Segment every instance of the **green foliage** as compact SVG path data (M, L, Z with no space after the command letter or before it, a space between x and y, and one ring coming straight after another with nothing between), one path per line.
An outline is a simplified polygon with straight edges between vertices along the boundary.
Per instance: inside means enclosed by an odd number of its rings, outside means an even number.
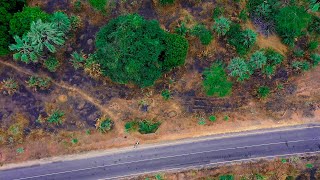
M62 121L65 114L63 111L58 110L54 110L49 116L47 119L48 122L54 124L62 124Z
M253 72L258 69L261 69L266 65L267 61L267 57L266 57L264 52L262 51L255 51L257 52L253 53L248 63L250 71Z
M223 119L224 121L228 121L229 120L229 116L227 115L225 115Z
M65 13L61 12L55 12L51 17L50 19L51 21L54 25L57 30L62 32L65 33L69 32L71 29L71 22L69 18Z
M319 42L317 41L311 41L310 43L309 41L308 49L311 51L313 51L317 49L319 45Z
M16 0L9 0L11 1L5 0L0 0L0 56L5 55L9 53L8 47L11 42L12 42L12 38L8 32L9 32L10 28L10 21L12 18L13 14L21 10L24 5L25 2L24 1Z
M268 22L273 21L275 15L278 11L279 7L281 6L281 2L277 0L249 0L247 4L247 8L249 12L251 17L255 18L259 18L263 20Z
M198 120L198 124L201 125L205 125L206 123L206 119L203 117L199 117Z
M171 96L171 92L167 89L165 91L164 89L161 93L161 97L162 96L164 100L169 100Z
M96 10L103 12L105 12L105 9L108 2L108 0L89 0L90 5Z
M223 175L219 176L219 180L234 180L234 178L235 180L234 175L226 174L228 175Z
M25 63L36 62L38 61L38 57L43 54L43 52L47 50L52 53L56 52L55 45L63 45L65 41L64 38L64 33L57 30L53 23L44 23L40 20L31 23L30 31L26 35L21 38L17 36L14 37L16 44L11 44L8 48L12 51L19 51L12 56L16 60L20 60Z
M232 90L232 82L229 81L226 73L222 65L217 64L213 64L210 68L206 69L203 73L204 77L203 84L203 86L207 95L210 96L215 96L222 97L226 96L230 94Z
M50 16L39 8L40 7L24 7L22 11L20 12L15 13L10 21L10 29L9 33L13 36L20 36L20 37L27 34L30 29L30 26L32 22L40 20L44 21L44 22L49 19Z
M293 180L296 179L292 176L287 176L285 180Z
M224 8L219 6L218 6L213 9L213 13L212 17L213 19L217 18L222 15L223 15L224 11Z
M162 5L168 5L176 3L175 2L175 0L159 0L159 3Z
M11 95L18 91L19 87L18 83L17 82L17 81L12 78L10 78L3 80L0 84L0 90L3 91L4 91L10 95Z
M231 22L228 18L222 17L217 18L215 20L215 24L213 26L214 32L215 30L217 34L220 35L224 36L229 30L230 28Z
M243 21L243 22L247 22L248 18L248 12L244 9L240 12L239 17L239 19Z
M314 165L309 163L307 165L306 163L306 168L311 169L315 166Z
M129 14L113 19L97 33L96 44L97 50L94 56L95 61L100 65L103 75L108 76L114 81L124 84L131 82L141 87L145 87L153 85L155 81L161 76L163 72L166 72L174 66L183 64L187 53L188 43L182 36L174 35L165 32L159 27L158 21L147 21L140 16L135 14Z
M199 24L195 26L194 26L191 31L191 35L195 36L199 38L201 42L201 44L206 45L211 44L209 43L213 40L213 36L212 33L203 25Z
M310 8L312 12L316 12L320 10L320 2L317 0L309 0L310 5L309 9Z
M216 116L212 115L210 116L209 117L209 121L214 122L217 120Z
M22 147L16 149L17 154L21 154L24 153L24 148Z
M302 61L294 61L292 64L293 69L300 71L308 71L311 67L310 63L308 61L304 60Z
M72 144L77 144L79 142L77 138L73 138L71 141Z
M81 52L79 53L75 51L71 54L71 58L70 60L74 68L77 69L81 68L85 62L85 58L83 57L83 53Z
M78 0L74 2L74 7L75 11L80 12L82 9L82 4L81 0Z
M308 27L308 31L311 32L313 32L319 35L320 33L320 17L314 15L313 17L312 15L312 19L311 22Z
M160 122L152 122L149 120L143 120L139 122L139 129L138 131L142 134L146 134L155 133L158 129L161 124Z
M265 98L268 97L269 93L270 95L270 88L266 86L261 86L259 87L257 92L259 97L261 98Z
M230 30L226 33L226 35L228 38L228 43L236 48L237 53L244 55L249 51L256 41L257 35L254 31L250 29L242 30L241 26L238 24L233 24L230 26Z
M295 38L299 37L302 33L308 26L309 22L311 21L311 17L302 7L294 6L286 6L288 7L281 8L279 12L276 16L275 18L276 26L276 30L282 39L285 44L292 45L294 44Z
M182 36L186 36L186 34L187 34L189 30L186 26L184 22L183 22L179 25L180 26L176 28L175 31L176 33Z
M50 57L45 61L44 62L44 66L51 72L56 72L56 71L59 66L59 62L56 58L52 57Z
M320 61L320 54L314 53L315 54L311 54L310 58L311 58L313 65L315 66L319 65Z
M47 78L43 78L36 76L31 76L27 82L28 86L29 87L37 89L45 90L49 88L51 86L51 82L52 83L50 78L46 77Z
M109 131L113 128L114 124L114 122L109 118L101 118L97 120L96 128L102 133L105 133Z
M284 56L282 55L276 51L270 48L269 48L265 50L265 55L267 58L267 64L273 66L274 66L278 65L282 63L284 59Z
M156 174L155 176L156 180L164 180L163 176L160 174Z
M255 177L256 180L265 180L266 179L263 175L259 174L256 174Z
M139 123L138 122L134 120L135 121L130 121L125 124L125 130L126 132L130 132L137 131L139 126Z
M274 66L268 65L264 67L262 71L263 73L264 74L269 77L273 76L275 73L276 67Z
M246 59L244 59L237 57L238 58L233 58L229 64L227 68L230 72L230 76L235 77L238 79L236 80L241 82L245 80L250 78L251 74L248 66L245 60Z

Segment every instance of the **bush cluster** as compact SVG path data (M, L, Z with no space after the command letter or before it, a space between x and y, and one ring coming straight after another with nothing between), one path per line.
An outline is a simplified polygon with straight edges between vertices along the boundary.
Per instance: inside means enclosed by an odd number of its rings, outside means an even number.
M114 126L114 122L109 118L101 117L103 118L98 119L96 123L96 127L101 133L105 133L111 130L112 130L113 126Z
M50 78L43 78L36 76L31 76L27 82L28 86L28 87L33 88L37 90L37 89L44 90L48 89L51 85L51 83L52 83Z
M159 3L162 5L168 5L176 3L175 2L175 0L159 0Z
M199 24L195 26L191 29L191 30L190 34L199 38L201 42L201 44L206 45L210 44L213 39L213 36L210 30L205 27L204 25Z
M138 130L141 134L146 134L155 133L161 124L160 122L154 122L153 120L149 120L145 119L146 120L135 120L127 122L125 125L126 132L130 132Z
M129 83L133 83L141 87L151 86L163 73L168 71L177 66L184 64L188 49L188 43L186 39L178 35L170 34L161 29L158 22L154 20L148 21L136 14L130 14L128 15L120 16L112 20L98 32L96 39L96 46L97 50L94 56L95 61L100 65L103 75L110 77L113 81L124 84Z

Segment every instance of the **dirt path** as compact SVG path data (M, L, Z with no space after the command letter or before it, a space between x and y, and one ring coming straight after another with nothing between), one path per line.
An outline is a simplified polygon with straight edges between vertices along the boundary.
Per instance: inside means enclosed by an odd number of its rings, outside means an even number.
M69 85L63 82L58 82L54 80L51 80L53 84L59 87L72 92L76 94L83 99L91 103L99 109L102 113L106 115L112 119L116 120L117 119L113 112L112 112L107 108L103 105L99 103L99 100L95 99L85 92L75 87ZM32 72L26 69L20 67L14 64L6 62L2 60L0 60L0 64L7 66L19 72L20 73L25 74L31 76L38 76L38 74ZM119 131L119 128L115 128L118 129Z

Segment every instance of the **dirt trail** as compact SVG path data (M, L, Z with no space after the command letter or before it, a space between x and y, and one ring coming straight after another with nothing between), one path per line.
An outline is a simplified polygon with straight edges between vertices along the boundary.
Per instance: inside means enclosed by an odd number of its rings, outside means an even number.
M69 85L63 82L58 82L54 80L52 80L52 83L57 86L61 88L65 89L79 95L81 98L91 103L95 106L103 113L112 119L116 119L114 113L110 111L110 110L98 102L100 101L92 97L85 92L75 87ZM31 76L38 76L38 74L32 72L26 69L24 69L16 65L0 60L0 64L2 64L11 68L21 73Z

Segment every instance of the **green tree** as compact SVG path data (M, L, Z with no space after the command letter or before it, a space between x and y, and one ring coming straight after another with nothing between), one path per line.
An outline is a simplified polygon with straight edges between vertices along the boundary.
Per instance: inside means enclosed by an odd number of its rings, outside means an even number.
M223 36L229 31L231 22L228 18L222 17L218 17L220 18L215 19L215 25L214 23L213 28L217 33L218 35L222 35Z
M250 70L253 72L258 69L260 69L264 67L266 65L267 61L267 57L266 57L264 52L262 51L255 51L257 52L253 53L248 63Z
M244 59L237 57L233 59L232 59L230 63L227 68L230 72L230 76L235 77L238 79L236 80L241 82L245 80L250 78L251 74L248 66L245 60L246 59Z
M208 96L215 96L222 97L226 96L230 94L232 90L232 82L229 81L226 73L222 65L217 64L213 64L210 68L206 69L203 73L204 76L203 85L205 91Z
M69 32L71 28L71 22L69 18L65 13L61 12L55 12L51 17L50 19L51 21L54 25L57 30L62 32L65 33Z
M26 34L30 30L30 26L33 21L36 21L40 19L45 22L45 21L49 19L50 15L44 12L38 7L26 7L20 12L15 13L10 21L10 29L9 33L13 36L20 36L20 37Z
M103 75L110 77L112 80L123 84L131 82L141 87L151 86L163 73L168 71L175 66L183 64L185 59L188 47L187 41L182 37L177 35L173 35L163 31L160 27L158 21L147 21L140 16L135 14L129 14L113 19L98 32L96 39L96 46L97 50L94 56L95 61L100 65Z
M276 30L281 37L284 43L289 45L293 45L294 43L294 39L302 35L302 33L308 26L311 20L311 16L301 7L295 6L286 6L288 7L281 8L278 14L277 14L275 18L276 26Z

